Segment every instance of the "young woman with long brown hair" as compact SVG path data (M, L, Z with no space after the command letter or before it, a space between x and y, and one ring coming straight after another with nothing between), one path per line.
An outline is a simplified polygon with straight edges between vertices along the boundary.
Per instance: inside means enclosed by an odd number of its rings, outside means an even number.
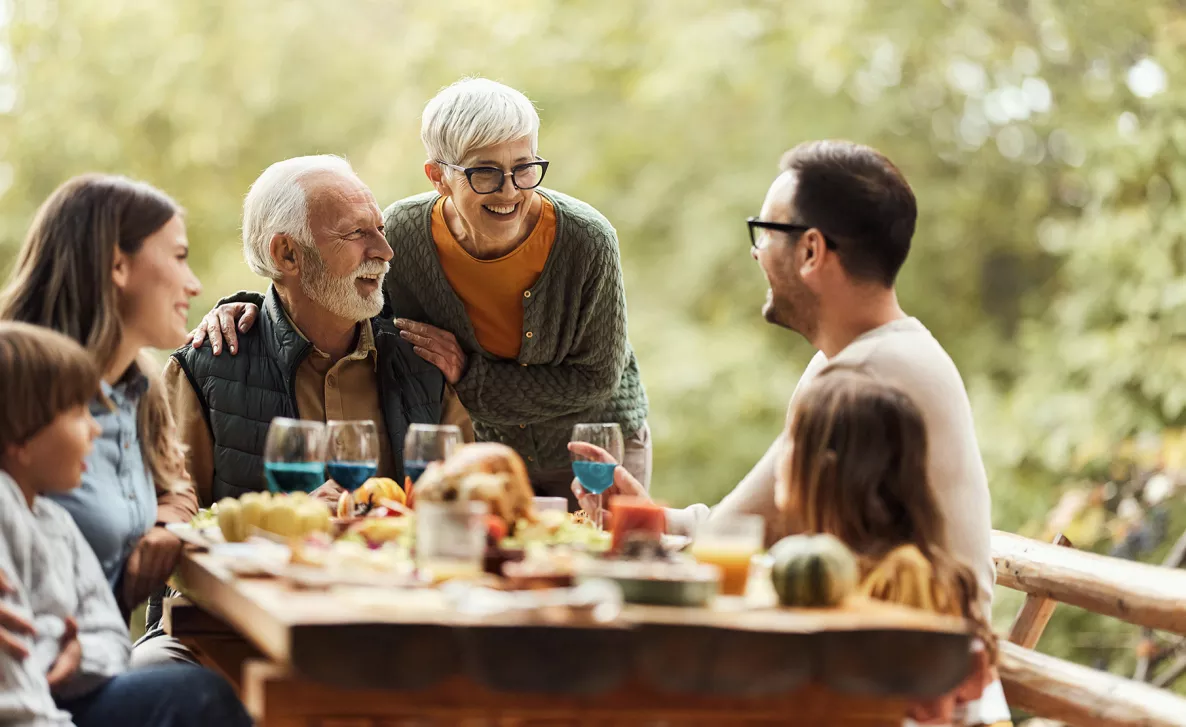
M187 263L188 247L182 210L172 199L152 186L120 176L92 174L75 177L57 188L38 210L0 300L0 319L25 322L51 328L79 342L94 358L102 378L102 393L90 405L102 431L88 460L81 487L55 499L68 510L95 553L125 615L165 583L180 555L180 541L163 527L166 522L187 521L197 510L197 501L186 474L184 456L167 403L154 375L159 367L141 358L143 348L173 349L185 341L189 300L200 292L200 284Z
M989 680L996 649L991 627L979 607L975 577L969 567L950 556L946 549L945 525L927 477L927 432L921 412L904 393L859 371L842 368L824 372L802 395L790 424L789 447L781 463L775 499L792 532L831 534L846 544L857 557L863 579L889 559L899 558L911 545L930 564L936 609L968 618L984 650L978 653L979 669L959 689L941 699L914 708L913 716L920 721L949 720L957 702L965 703L978 698Z

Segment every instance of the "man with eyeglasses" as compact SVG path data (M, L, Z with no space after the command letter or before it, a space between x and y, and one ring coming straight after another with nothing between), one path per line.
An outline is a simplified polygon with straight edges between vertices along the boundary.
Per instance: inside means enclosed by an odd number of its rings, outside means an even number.
M819 350L799 380L788 411L788 425L799 395L814 379L829 370L842 367L859 368L903 390L923 411L930 439L928 473L945 519L950 552L973 568L979 581L981 603L987 614L995 575L990 555L990 497L975 433L970 404L961 378L949 356L921 322L902 311L894 289L895 279L909 251L917 214L914 194L902 174L885 156L868 147L840 140L804 143L783 155L780 173L770 187L759 216L748 219L752 255L770 283L763 312L765 320L803 335ZM755 513L766 518L768 544L790 533L792 523L780 515L776 495L776 465L782 457L785 437L780 436L739 485L712 509L702 504L667 511L670 532L692 533L700 521ZM619 467L612 492L644 494Z
M902 311L894 289L896 277L909 252L917 215L915 196L903 175L885 156L871 148L844 141L820 141L801 144L785 154L758 216L747 219L752 255L766 275L769 287L763 313L767 321L805 336L818 350L799 380L788 409L788 427L799 397L816 378L836 369L859 369L902 390L922 411L928 434L928 477L945 521L946 551L973 569L978 581L980 607L988 618L995 574L990 554L990 496L974 429L970 402L953 361L921 322ZM786 456L787 436L779 436L749 474L714 509L702 504L667 511L668 531L693 535L699 523L753 513L765 518L768 545L793 531L794 513L780 513L785 488L775 485ZM968 705L969 724L1009 719L998 681L990 686L991 697ZM647 496L622 467L618 467L610 493ZM590 456L604 456L587 445L572 443L569 448ZM979 695L982 680L970 692ZM977 671L977 681L989 672Z

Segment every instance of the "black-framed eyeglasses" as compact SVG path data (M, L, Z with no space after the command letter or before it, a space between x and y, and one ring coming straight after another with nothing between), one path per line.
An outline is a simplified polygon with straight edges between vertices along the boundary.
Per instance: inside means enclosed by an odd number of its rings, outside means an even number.
M549 161L541 160L514 166L509 173L495 167L463 167L437 160L437 163L464 173L473 192L483 195L499 192L503 187L507 176L511 176L512 184L519 190L529 190L538 187L542 182L549 165Z
M802 232L813 229L812 225L795 224L766 221L751 216L746 219L752 248L759 248L757 229L765 229L785 232L789 233ZM838 248L834 241L821 231L826 246L830 249Z

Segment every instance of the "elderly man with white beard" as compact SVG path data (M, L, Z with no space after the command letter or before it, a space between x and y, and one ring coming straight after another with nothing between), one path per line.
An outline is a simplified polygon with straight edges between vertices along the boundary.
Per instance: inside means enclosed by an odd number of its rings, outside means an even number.
M273 417L288 417L309 420L374 420L378 429L380 444L378 475L404 482L403 439L411 423L455 423L472 439L468 416L438 369L417 355L382 312L383 281L394 253L384 236L383 215L372 193L343 158L322 155L294 158L272 164L253 184L245 200L243 216L243 252L251 270L273 281L260 305L261 320L246 333L240 333L235 356L215 356L209 347L181 347L170 359L164 372L173 412L189 448L188 466L202 504L265 488L263 459L266 434ZM336 502L341 489L330 481L313 493L328 503Z

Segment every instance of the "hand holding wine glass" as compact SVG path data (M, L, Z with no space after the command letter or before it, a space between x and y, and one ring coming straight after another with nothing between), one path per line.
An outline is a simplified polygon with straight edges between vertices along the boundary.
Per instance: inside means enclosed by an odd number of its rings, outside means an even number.
M624 456L624 441L620 426L614 423L575 424L569 449L572 459L574 474L582 489L597 497L590 514L597 525L604 528L604 494L615 482L615 472ZM594 445L590 449L581 444Z

